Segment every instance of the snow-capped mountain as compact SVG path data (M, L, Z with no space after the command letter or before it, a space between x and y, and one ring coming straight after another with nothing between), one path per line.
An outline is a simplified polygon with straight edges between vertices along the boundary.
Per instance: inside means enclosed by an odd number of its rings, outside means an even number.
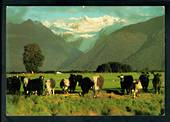
M103 28L105 28L109 27L110 28L109 32L106 33L109 34L114 31L126 25L127 21L119 18L106 15L105 16L99 17L90 17L86 16L75 18L76 17L72 17L68 19L61 19L54 21L50 21L52 22L46 21L42 22L45 26L49 28L56 34L62 37L68 42L79 41L81 40L81 43L79 47L78 48L82 51L86 52L90 49L92 48L99 36L99 32L101 33L102 30L106 30ZM106 32L102 32L102 34L104 33ZM105 29L107 30L109 29Z

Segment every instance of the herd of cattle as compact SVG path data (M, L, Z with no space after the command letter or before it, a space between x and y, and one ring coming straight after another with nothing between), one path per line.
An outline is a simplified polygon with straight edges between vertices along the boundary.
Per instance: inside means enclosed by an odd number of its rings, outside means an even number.
M41 77L35 79L31 79L27 77L23 76L14 76L10 77L7 77L7 93L10 94L20 94L20 89L23 84L24 94L27 95L33 95L31 94L41 95L45 94L46 95L55 94L54 91L55 91L56 83L54 79L49 79L44 82L44 78L43 76L39 76ZM97 93L101 90L102 90L104 83L104 79L102 75L93 76L91 80L89 77L83 77L82 75L70 74L70 77L67 79L62 79L60 83L60 87L64 93L74 93L77 85L81 87L82 92L78 94L81 96L83 96L88 93L91 88L93 92L93 96L96 97L96 93ZM149 79L149 75L148 71L147 73L142 72L138 80L134 79L132 75L123 75L117 76L120 78L120 82L121 92L123 95L126 91L127 94L132 94L133 92L134 97L138 95L143 88L144 93L145 92L148 92ZM155 93L160 93L161 83L160 76L162 76L158 73L152 73L154 77L152 81L153 87Z

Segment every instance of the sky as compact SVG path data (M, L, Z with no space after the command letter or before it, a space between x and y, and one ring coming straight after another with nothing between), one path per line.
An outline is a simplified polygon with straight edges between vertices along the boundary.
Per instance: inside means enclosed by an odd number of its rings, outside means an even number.
M146 20L153 17L160 16L165 14L163 6L8 6L7 9L7 22L17 23L21 23L21 22L30 18L30 19L34 20L41 21L41 22L46 20L47 21L52 22L60 19L65 20L72 17L73 18L78 18L83 16L87 16L91 18L95 18L107 15L108 16L116 17L119 18L127 20L130 23Z

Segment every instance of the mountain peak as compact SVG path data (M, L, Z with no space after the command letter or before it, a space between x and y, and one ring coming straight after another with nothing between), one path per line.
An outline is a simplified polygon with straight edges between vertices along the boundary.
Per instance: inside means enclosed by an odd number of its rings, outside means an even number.
M31 25L35 23L30 19L28 19L21 24Z

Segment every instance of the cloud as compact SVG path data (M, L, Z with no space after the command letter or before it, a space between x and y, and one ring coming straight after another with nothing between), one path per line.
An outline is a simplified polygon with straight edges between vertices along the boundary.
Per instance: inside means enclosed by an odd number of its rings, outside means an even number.
M82 17L75 18L77 17L72 17L68 19L71 20L80 20L81 18Z
M83 34L79 36L85 38L90 38L96 35L94 34Z
M69 18L66 20L62 19L51 22L45 21L44 20L43 24L48 27L53 26L53 27L56 26L57 28L61 28L66 30L69 31L76 33L88 33L100 31L101 29L107 26L115 24L125 24L128 22L124 19L120 19L120 18L107 15L103 15L105 16L97 17L91 17L85 16L76 18L74 17ZM88 35L84 36L87 37L87 36Z
M83 16L86 15L89 17L94 18L100 17L106 15L115 17L128 20L128 22L132 23L136 20L137 22L141 20L141 21L158 16L164 15L165 13L164 7L162 6L84 6L86 7L78 6L32 6L25 6L21 7L17 6L8 6L7 11L7 20L13 22L18 23L24 20L29 19L40 21L46 21L44 20L50 21L58 19L67 19L69 18L73 20L71 21L77 20ZM145 16L140 16L139 13L145 14L149 15L147 17Z

